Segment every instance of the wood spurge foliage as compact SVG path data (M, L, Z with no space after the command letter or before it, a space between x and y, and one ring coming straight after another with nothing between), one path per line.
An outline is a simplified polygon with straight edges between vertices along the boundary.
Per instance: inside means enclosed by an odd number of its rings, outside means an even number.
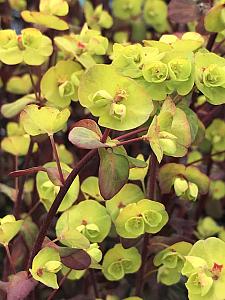
M0 122L1 126L0 159L0 299L15 300L39 299L110 300L225 300L225 63L225 0L13 0L0 0Z

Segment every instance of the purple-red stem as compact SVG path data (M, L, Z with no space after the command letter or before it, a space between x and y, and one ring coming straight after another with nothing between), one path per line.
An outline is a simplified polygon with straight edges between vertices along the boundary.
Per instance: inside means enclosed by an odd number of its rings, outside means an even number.
M32 266L32 261L35 256L41 249L44 239L56 213L68 190L73 182L75 178L83 167L98 153L98 149L94 149L90 151L77 163L75 167L69 175L66 180L64 186L60 188L60 190L55 199L49 211L44 222L41 227L38 235L35 242L29 258L27 270L28 269ZM109 129L106 129L107 135L105 132L101 140L104 143L106 140L109 133Z
M58 153L54 139L53 135L49 135L50 140L52 147L54 158L56 162L59 174L60 180L63 185L65 184L65 179L64 181L63 173L61 167L59 158Z
M136 296L137 296L141 297L144 284L145 267L147 262L148 254L148 250L149 234L145 233L143 242L142 255L142 264L138 273L137 272L136 289ZM156 155L153 152L150 158L149 171L149 173L146 190L147 198L154 200L156 181L156 179L158 163Z

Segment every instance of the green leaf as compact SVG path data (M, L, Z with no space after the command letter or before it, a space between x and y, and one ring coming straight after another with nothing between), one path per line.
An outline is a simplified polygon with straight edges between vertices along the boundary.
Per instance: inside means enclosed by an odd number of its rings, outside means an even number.
M1 110L2 115L6 118L10 118L14 117L20 113L28 104L35 103L37 102L34 94L29 94L11 103L7 103L2 105Z
M67 30L69 27L67 23L63 20L55 16L40 12L24 10L21 14L21 15L24 21L31 23L42 25L48 28L49 28L62 31Z
M122 155L114 153L111 149L106 150L102 148L99 152L100 156L99 177L99 186L101 194L104 199L110 199L120 191L127 181L129 176L129 163L126 157Z

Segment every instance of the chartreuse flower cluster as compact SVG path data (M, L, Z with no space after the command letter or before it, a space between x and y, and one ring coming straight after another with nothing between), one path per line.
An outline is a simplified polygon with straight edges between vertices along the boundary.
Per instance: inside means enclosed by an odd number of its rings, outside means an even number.
M180 281L181 273L181 269L183 268L185 261L185 256L188 255L189 251L190 251L192 246L190 243L184 242L179 242L172 245L161 251L154 257L154 261L153 262L156 267L159 267L157 277L158 282L160 282L166 285L171 285L175 284Z
M168 221L168 215L164 207L161 203L147 199L143 199L137 202L129 204L122 208L118 216L114 222L116 229L117 233L122 237L127 238L134 238L138 237L146 232L149 233L155 233L159 232L162 228Z
M122 3L118 0L112 0L112 7L113 15L117 18L121 20L126 21L132 24L134 23L136 19L143 17L145 23L153 28L158 32L162 32L169 31L170 27L167 18L168 14L168 10L167 5L163 0L149 0L145 1L141 0L126 0Z
M84 5L84 11L86 20L89 27L95 30L101 30L101 28L109 29L113 24L113 20L110 14L105 10L103 8L102 4L98 5L94 10L92 3L90 1L86 1Z
M57 281L57 277L56 273L59 272L62 267L62 262L61 264L60 256L57 250L53 248L47 247L46 247L39 251L39 253L33 258L32 268L29 270L33 278L38 281L52 288L56 289L59 287Z
M0 218L0 244L2 244L4 246L8 246L9 242L15 237L20 230L23 223L23 220L16 220L14 216L12 215L7 215L2 218Z
M1 142L1 146L2 150L7 152L15 156L23 156L27 154L29 147L31 138L30 137L24 130L21 124L19 123L13 122L9 122L7 125L7 137L4 137ZM33 151L37 151L37 145L36 142L33 148Z
M51 39L44 35L38 30L34 28L26 28L21 31L21 34L17 35L15 31L10 29L0 30L0 61L6 64L13 65L23 62L28 65L40 65L44 63L52 53L53 49Z
M115 281L120 280L127 274L133 273L137 272L141 265L141 256L138 251L135 247L133 247L126 249L120 244L116 244L114 247L107 251L107 252L104 257L102 266L103 268L103 273L106 278L111 281Z
M145 140L149 142L152 149L157 157L159 163L165 155L177 157L181 157L185 155L190 145L192 140L189 122L186 115L184 111L178 107L176 107L173 101L168 97L164 102L161 108L159 115L155 116L154 117L146 135L144 137Z
M141 86L131 79L123 76L117 73L113 66L100 64L87 69L88 70L83 76L79 86L78 93L79 100L82 106L87 107L93 115L99 117L98 123L102 126L111 128L117 130L125 130L132 129L142 124L147 121L153 109L153 105L150 97Z
M210 142L211 146L211 150L212 154L215 153L220 152L225 150L225 122L221 119L214 119L212 123L207 127L206 132L206 139ZM212 156L212 159L216 161L223 161L225 157L225 154L222 153L219 155Z
M161 167L159 174L159 182L162 193L166 194L170 192L173 186L176 195L182 199L194 201L198 198L199 194L207 194L209 187L210 182L208 176L201 172L200 170L193 166L186 167L181 164L169 163Z
M64 108L70 104L71 100L75 101L79 99L78 98L77 92L81 76L83 72L82 67L76 62L71 61L59 61L55 66L50 68L43 76L41 82L41 91L46 100L50 103L56 106ZM49 90L49 84L52 87Z
M72 33L69 35L58 36L54 38L55 43L60 50L62 51L65 58L75 58L79 62L86 68L88 68L96 64L97 61L101 60L101 56L106 54L108 47L109 43L107 38L102 36L98 30L89 29L86 23L81 30L80 34L74 34Z
M104 206L100 204L94 200L85 200L65 211L59 218L56 225L56 233L58 237L66 230L76 230L83 234L90 242L94 243L98 243L103 241L109 233L111 226L111 219Z
M51 179L46 172L42 171L39 171L36 177L37 190L41 201L47 210L49 210L57 195L60 189L60 186L56 185ZM60 213L60 211L64 211L73 205L73 204L77 199L79 192L79 177L77 176L74 180L68 191L65 196L58 210ZM68 175L72 170L69 166L64 163L60 162L63 173ZM47 168L50 170L57 170L56 166L57 167L55 162L49 162L42 167Z
M224 254L225 248L225 242L217 238L212 237L205 240L201 240L196 242L191 249L187 256L185 257L186 261L182 270L182 274L188 278L186 285L188 290L188 294L189 300L212 300L210 299L223 300L224 298L224 292L225 272L224 268L225 264Z

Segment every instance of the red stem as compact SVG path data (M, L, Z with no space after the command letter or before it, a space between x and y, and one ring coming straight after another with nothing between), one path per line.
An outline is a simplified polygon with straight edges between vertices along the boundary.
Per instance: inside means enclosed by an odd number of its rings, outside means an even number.
M136 296L142 297L141 296L144 283L144 276L148 255L148 250L149 236L151 236L147 233L145 233L144 238L142 252L142 264L140 269L137 275L136 286ZM147 190L147 197L152 200L154 200L156 181L156 175L157 171L158 163L156 156L153 152L150 159L149 169L149 173L146 192Z

